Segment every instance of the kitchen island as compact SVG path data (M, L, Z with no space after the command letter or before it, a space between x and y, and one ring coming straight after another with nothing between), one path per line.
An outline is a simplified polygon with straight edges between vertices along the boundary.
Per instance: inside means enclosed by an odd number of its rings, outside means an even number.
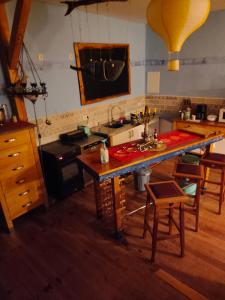
M128 162L122 162L111 157L109 163L105 164L100 164L100 157L98 151L81 155L77 157L80 166L90 173L94 180L95 197L97 217L103 219L113 232L118 236L123 230L123 219L126 206L126 202L124 180L123 176L128 173L135 171L143 167L147 167L155 163L172 158L195 149L205 147L210 147L210 145L223 139L223 134L216 134L216 133L211 136L207 137L198 136L198 138L191 141L184 141L180 144L169 146L165 150L150 153L141 158L138 158Z

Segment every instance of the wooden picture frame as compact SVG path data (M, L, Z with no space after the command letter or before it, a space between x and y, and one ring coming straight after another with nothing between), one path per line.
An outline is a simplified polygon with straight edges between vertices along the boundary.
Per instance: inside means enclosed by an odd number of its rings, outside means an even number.
M117 97L124 95L127 95L131 93L130 73L130 49L129 44L117 44L95 43L74 43L74 48L76 60L76 68L78 68L78 77L80 93L81 105L92 104L98 102L103 101L110 98ZM102 67L105 62L109 65L112 60L112 65L117 62L122 62L123 66L122 70L119 76L116 80L109 80L105 78L96 78L89 70L93 71L93 68L89 68L95 66ZM103 74L105 74L103 70Z

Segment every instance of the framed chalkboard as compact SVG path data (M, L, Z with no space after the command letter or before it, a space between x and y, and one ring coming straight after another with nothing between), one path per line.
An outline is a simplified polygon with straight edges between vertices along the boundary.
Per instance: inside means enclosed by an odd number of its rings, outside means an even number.
M74 43L74 47L76 60L76 68L78 75L81 103L83 105L90 104L114 97L130 94L130 49L128 44L114 44L92 43Z

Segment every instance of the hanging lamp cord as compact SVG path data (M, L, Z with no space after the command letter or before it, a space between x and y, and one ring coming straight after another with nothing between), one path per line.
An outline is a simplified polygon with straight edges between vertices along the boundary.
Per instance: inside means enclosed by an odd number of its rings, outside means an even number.
M41 80L36 68L32 60L27 48L23 42L23 44L24 50L26 54L28 63L31 71L32 73L33 78L35 82L36 84L37 82L37 77L40 83L41 81ZM36 73L36 77L35 75Z

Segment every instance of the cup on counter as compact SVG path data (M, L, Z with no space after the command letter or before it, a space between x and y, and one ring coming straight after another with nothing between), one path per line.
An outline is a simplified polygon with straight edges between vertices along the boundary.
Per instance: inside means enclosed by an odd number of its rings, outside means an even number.
M191 115L191 120L195 121L196 119L196 115L192 114L194 115Z

